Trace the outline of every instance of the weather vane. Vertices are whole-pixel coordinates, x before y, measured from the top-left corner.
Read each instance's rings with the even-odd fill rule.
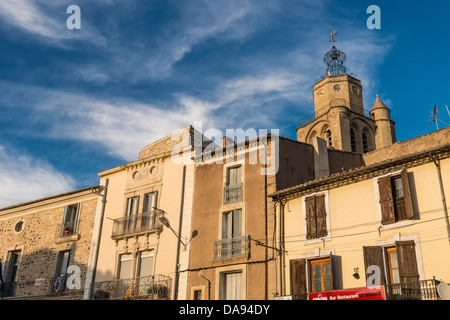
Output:
[[[338,40],[334,40],[336,39],[334,38],[337,34],[335,30],[334,29],[331,33],[331,37],[330,41],[334,46],[334,43]]]

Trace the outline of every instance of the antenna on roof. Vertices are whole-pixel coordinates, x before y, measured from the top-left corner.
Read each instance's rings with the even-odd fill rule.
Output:
[[[432,114],[432,121],[436,123],[436,127],[438,131],[439,130],[438,121],[439,121],[443,123],[448,126],[450,125],[448,124],[442,120],[438,117],[438,112],[437,105],[435,105],[433,111],[431,112]],[[450,117],[450,112],[446,104],[447,113],[448,111]]]
[[[437,118],[437,105],[434,106],[433,115],[433,122],[437,123],[436,124],[437,130],[439,130]]]

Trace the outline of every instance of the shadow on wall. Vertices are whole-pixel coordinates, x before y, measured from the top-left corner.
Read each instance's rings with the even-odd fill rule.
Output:
[[[64,250],[47,249],[43,249],[24,254],[22,250],[11,250],[6,253],[6,257],[2,257],[2,274],[4,283],[1,292],[2,298],[35,299],[64,299],[68,296],[74,296],[70,299],[81,299],[86,279],[86,275],[87,265],[78,259],[74,243],[68,244]]]

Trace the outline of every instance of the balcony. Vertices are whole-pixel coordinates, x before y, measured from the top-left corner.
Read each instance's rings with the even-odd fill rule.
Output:
[[[233,258],[242,257],[248,257],[250,252],[250,236],[239,236],[228,239],[216,240],[213,244],[213,261]]]
[[[437,287],[440,282],[434,279],[428,280],[423,280],[415,282],[400,283],[390,284],[385,285],[386,295],[386,300],[441,300],[437,291]]]
[[[152,276],[129,279],[100,282],[94,284],[93,295],[92,300],[153,300],[157,299],[168,300],[170,297],[170,289],[172,284],[172,280],[170,277],[162,275],[154,275]]]
[[[239,202],[243,200],[243,184],[241,183],[239,184],[233,185],[229,185],[224,187],[223,199],[223,203],[226,204],[232,203]]]
[[[161,222],[159,221],[159,217],[164,214],[164,211],[157,209],[151,211],[139,214],[131,215],[114,220],[113,226],[112,237],[114,239],[134,235],[143,234],[149,232],[161,230],[162,226]]]

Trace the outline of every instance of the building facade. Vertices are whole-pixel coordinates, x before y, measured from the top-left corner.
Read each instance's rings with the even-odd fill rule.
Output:
[[[295,186],[269,195],[276,201],[284,204],[279,212],[286,227],[284,237],[286,262],[286,294],[305,299],[310,293],[365,287],[376,284],[385,286],[387,299],[439,299],[435,288],[439,281],[450,282],[450,233],[447,200],[450,195],[450,127],[430,134],[398,143],[364,155],[364,166]]]
[[[209,141],[201,138],[201,134],[188,126],[147,146],[140,151],[138,160],[100,173],[100,183],[104,188],[102,195],[105,201],[99,201],[96,232],[92,239],[92,250],[84,299],[183,299],[186,291],[186,275],[179,276],[179,267],[187,268],[189,253],[189,245],[184,245],[190,237],[190,222],[192,211],[194,168],[192,160],[194,149],[194,138],[200,137],[200,141]]]
[[[0,210],[0,257],[2,264],[3,285],[2,298],[9,299],[82,299],[86,278],[94,220],[97,204],[97,196],[94,192],[98,187],[90,187],[71,192],[8,207]]]
[[[318,162],[318,152],[334,164],[331,168],[331,174],[344,165],[360,166],[360,155],[318,147],[271,134],[238,142],[224,138],[224,144],[213,153],[203,154],[196,158],[192,228],[199,234],[192,240],[188,269],[181,271],[188,274],[187,299],[198,300],[260,300],[273,299],[281,293],[283,280],[281,269],[284,262],[281,253],[284,249],[274,236],[283,231],[283,226],[277,223],[275,203],[267,195],[278,190],[294,185],[299,181],[306,182],[314,179],[321,166]],[[327,161],[327,172],[330,172]]]

